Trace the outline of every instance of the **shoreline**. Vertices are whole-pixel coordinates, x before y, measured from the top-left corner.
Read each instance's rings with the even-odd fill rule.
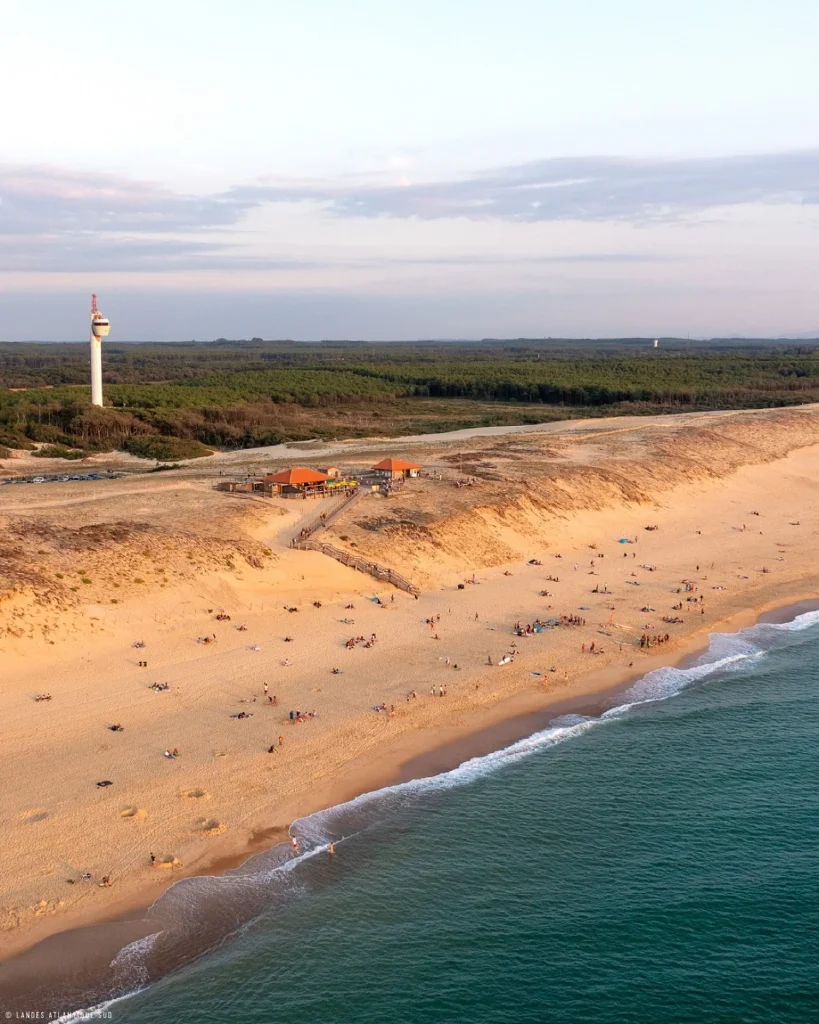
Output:
[[[819,607],[817,592],[802,591],[798,595],[772,600],[721,619],[694,633],[668,653],[658,653],[638,667],[609,666],[581,675],[553,692],[525,688],[492,704],[467,711],[464,722],[419,730],[414,736],[402,735],[397,743],[386,740],[359,758],[352,759],[337,777],[326,780],[308,801],[300,792],[289,803],[293,811],[276,815],[287,820],[253,832],[240,850],[219,853],[186,874],[165,880],[148,903],[144,890],[133,892],[117,904],[75,912],[72,924],[37,937],[29,937],[0,961],[0,1001],[13,1009],[32,1009],[30,992],[51,989],[51,1004],[70,1009],[66,1004],[87,1005],[93,980],[104,978],[114,957],[128,944],[151,934],[157,927],[146,914],[173,885],[187,878],[220,876],[234,871],[286,841],[292,822],[385,787],[446,772],[475,757],[492,753],[547,727],[558,716],[570,713],[597,716],[617,703],[615,698],[639,679],[658,668],[690,666],[708,647],[711,634],[732,634],[760,622],[785,623]],[[77,986],[79,978],[85,979],[82,992]]]

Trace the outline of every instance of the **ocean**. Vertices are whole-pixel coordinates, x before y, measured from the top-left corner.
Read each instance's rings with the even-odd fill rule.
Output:
[[[157,932],[124,949],[113,964],[119,990],[132,993],[103,1006],[121,1024],[225,1024],[455,1024],[582,1024],[805,1024],[819,1017],[819,612],[809,612],[786,624],[757,625],[738,634],[713,636],[709,650],[693,666],[649,672],[600,717],[567,716],[527,739],[441,775],[389,788],[294,823],[300,854],[280,845],[222,877],[182,880],[157,902]],[[213,948],[184,963],[210,934]]]

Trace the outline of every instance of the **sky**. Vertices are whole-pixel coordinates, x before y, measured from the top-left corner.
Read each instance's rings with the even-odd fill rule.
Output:
[[[4,0],[0,46],[0,340],[80,340],[87,335],[90,292],[111,321],[111,340],[205,340],[221,337],[392,339],[435,338],[819,334],[819,4],[812,0],[572,0],[415,0],[411,4],[376,0],[144,0],[130,5],[90,0]]]

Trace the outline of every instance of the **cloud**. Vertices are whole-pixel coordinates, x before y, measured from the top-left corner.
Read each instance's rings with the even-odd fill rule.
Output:
[[[28,236],[22,245],[18,238],[0,236],[0,272],[57,273],[69,270],[75,273],[173,271],[282,271],[335,269],[362,270],[431,266],[527,266],[557,264],[621,264],[667,261],[672,257],[650,254],[609,252],[547,255],[462,254],[403,257],[338,258],[333,261],[327,259],[293,258],[281,255],[259,256],[245,254],[232,245],[193,240],[99,237],[86,232],[60,235]]]
[[[590,222],[621,221],[672,221],[717,207],[754,203],[819,203],[819,150],[806,151],[730,157],[665,160],[596,156],[546,159],[497,169],[452,181],[432,182],[395,186],[310,182],[244,186],[231,189],[225,194],[240,203],[315,201],[339,217],[454,218],[532,222],[576,220]]]
[[[481,255],[356,256],[354,252],[328,257],[327,251],[295,255],[260,249],[271,240],[255,233],[253,253],[245,248],[240,230],[247,215],[262,206],[306,202],[335,217],[434,220],[449,218],[530,223],[568,221],[649,223],[700,217],[715,208],[745,204],[819,204],[819,150],[705,159],[666,160],[607,157],[557,158],[498,168],[455,180],[419,183],[368,175],[335,179],[264,180],[205,195],[194,195],[125,176],[38,166],[0,165],[0,271],[222,271],[382,267],[411,264],[572,263],[624,263],[661,259],[650,254],[612,253]]]
[[[0,272],[24,271],[29,272],[109,272],[239,270],[294,270],[329,266],[326,261],[271,256],[263,258],[245,255],[232,244],[173,238],[113,237],[85,232],[67,232],[62,234],[48,234],[17,237],[0,235]]]
[[[376,265],[468,265],[487,266],[503,264],[520,265],[603,263],[636,263],[668,261],[675,257],[646,253],[589,252],[585,253],[545,255],[514,255],[490,254],[484,255],[466,254],[399,258],[380,260]]]
[[[132,180],[124,176],[67,170],[49,167],[0,165],[0,234],[20,235],[65,232],[95,232],[99,234],[113,231],[138,233],[187,232],[235,226],[256,202],[233,194],[198,196],[175,192],[154,183]]]

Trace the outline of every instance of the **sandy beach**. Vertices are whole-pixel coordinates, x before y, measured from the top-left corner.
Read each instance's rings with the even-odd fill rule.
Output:
[[[135,476],[108,482],[3,488],[0,510],[12,548],[6,567],[25,552],[28,579],[19,574],[2,602],[0,709],[6,770],[0,787],[0,815],[6,840],[1,850],[0,955],[7,959],[52,935],[144,907],[179,876],[216,871],[282,839],[292,819],[409,775],[429,774],[531,732],[563,708],[590,705],[634,677],[703,648],[709,632],[741,629],[765,610],[819,597],[819,450],[816,409],[666,419],[605,430],[599,424],[471,439],[467,458],[461,437],[359,447],[354,460],[365,463],[372,450],[415,457],[428,473],[387,500],[373,495],[333,526],[333,540],[390,565],[419,583],[418,600],[314,552],[289,549],[290,538],[323,507],[316,502],[247,501],[213,491],[214,463],[173,480]],[[524,627],[557,619],[558,625],[536,631]],[[77,547],[95,529],[103,541]]]

